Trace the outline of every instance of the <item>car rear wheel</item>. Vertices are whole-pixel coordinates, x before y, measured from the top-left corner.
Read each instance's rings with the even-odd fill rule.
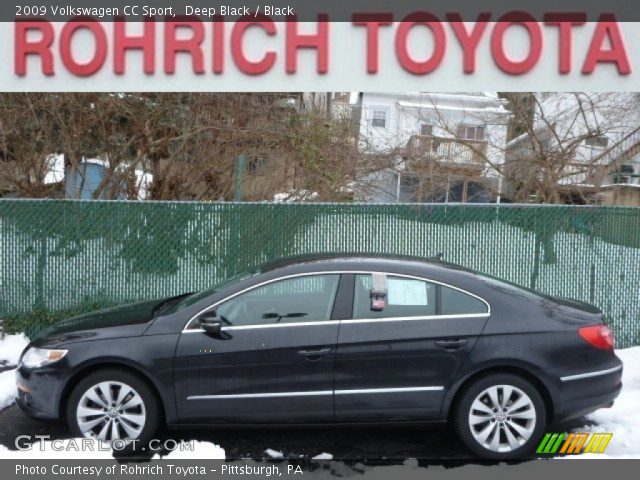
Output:
[[[454,422],[457,433],[464,443],[475,453],[484,458],[495,459],[510,459],[527,457],[540,441],[546,424],[546,411],[543,399],[537,389],[530,383],[517,375],[509,374],[495,374],[479,379],[464,389],[458,402],[454,415]]]
[[[136,443],[144,444],[152,438],[160,425],[160,409],[155,394],[144,380],[133,374],[123,370],[113,369],[106,369],[91,373],[80,381],[71,394],[67,407],[67,419],[72,433],[77,436],[96,439],[106,442],[119,442],[118,447]]]

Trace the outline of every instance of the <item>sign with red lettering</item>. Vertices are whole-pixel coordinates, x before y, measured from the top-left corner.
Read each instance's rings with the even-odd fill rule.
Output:
[[[74,80],[82,90],[82,79],[112,80],[118,77],[132,79],[124,88],[163,90],[171,86],[172,79],[179,76],[194,90],[233,90],[257,87],[256,82],[264,80],[258,88],[265,90],[318,89],[325,90],[390,90],[402,82],[403,89],[424,90],[424,80],[446,82],[447,89],[486,88],[489,81],[492,89],[530,89],[533,80],[539,89],[589,89],[616,88],[609,82],[631,86],[640,56],[640,24],[618,22],[612,14],[601,14],[595,22],[588,22],[585,13],[549,13],[538,19],[524,12],[507,12],[493,22],[489,13],[480,13],[474,22],[464,21],[460,14],[449,13],[441,17],[426,11],[416,11],[396,20],[391,13],[356,13],[350,22],[332,22],[327,14],[320,14],[315,22],[276,22],[264,14],[249,15],[232,22],[214,14],[208,22],[194,16],[176,16],[139,22],[124,21],[102,22],[90,17],[78,17],[66,22],[50,22],[41,18],[0,24],[0,39],[12,39],[1,44],[11,62],[0,67],[0,79],[8,89],[61,89],[59,78],[64,79],[65,89]],[[49,77],[49,87],[41,82]]]

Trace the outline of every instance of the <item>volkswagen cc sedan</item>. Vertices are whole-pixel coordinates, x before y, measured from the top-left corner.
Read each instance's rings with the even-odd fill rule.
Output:
[[[64,419],[74,434],[109,441],[149,441],[161,425],[392,423],[449,422],[469,449],[484,458],[524,458],[537,446],[548,422],[576,417],[612,404],[621,389],[622,362],[614,355],[612,332],[604,325],[601,310],[583,303],[542,295],[444,262],[402,258],[307,257],[265,265],[256,273],[235,278],[206,291],[109,309],[68,319],[45,331],[24,350],[17,372],[18,404],[26,414],[42,419]]]

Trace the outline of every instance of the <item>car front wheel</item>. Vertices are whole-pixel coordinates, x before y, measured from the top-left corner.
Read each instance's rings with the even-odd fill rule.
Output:
[[[141,444],[149,441],[158,429],[160,421],[160,409],[154,393],[144,380],[133,374],[123,370],[113,369],[95,371],[82,379],[75,387],[69,399],[66,412],[69,426],[73,434],[79,437],[92,438],[111,443],[118,441],[123,445],[132,444],[134,439]]]
[[[460,438],[473,452],[484,458],[493,459],[515,459],[529,456],[542,437],[546,423],[546,409],[541,395],[533,385],[519,376],[511,374],[495,374],[481,378],[465,388],[461,395],[454,413],[454,425]]]

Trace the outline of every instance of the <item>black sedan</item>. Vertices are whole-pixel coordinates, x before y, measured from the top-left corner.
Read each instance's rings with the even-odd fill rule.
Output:
[[[612,404],[621,389],[622,362],[614,354],[612,333],[603,323],[602,311],[587,304],[539,294],[444,262],[402,258],[349,257],[305,257],[266,265],[254,273],[240,276],[203,292],[109,309],[65,320],[39,335],[24,351],[17,371],[18,405],[27,414],[38,418],[66,420],[74,434],[109,441],[121,440],[139,444],[152,438],[160,425],[386,423],[449,422],[472,451],[485,458],[523,458],[537,446],[548,422],[575,417]]]

